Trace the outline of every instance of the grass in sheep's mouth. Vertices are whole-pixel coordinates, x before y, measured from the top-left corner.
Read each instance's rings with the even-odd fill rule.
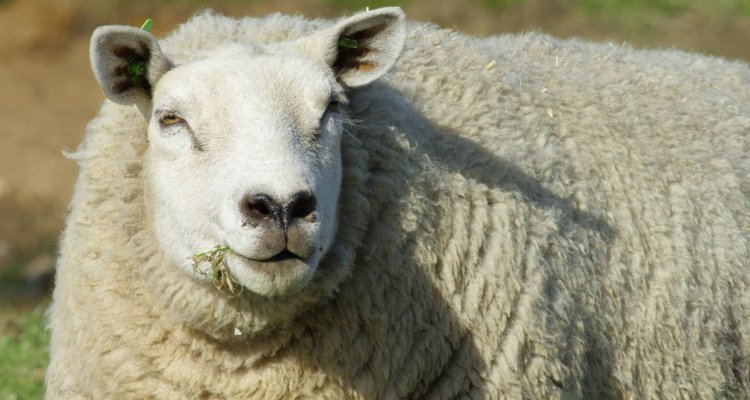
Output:
[[[226,245],[217,245],[216,247],[208,251],[196,254],[190,257],[193,263],[193,268],[195,272],[204,275],[209,274],[205,271],[203,271],[198,267],[204,262],[209,264],[211,268],[212,279],[215,286],[219,292],[227,292],[232,295],[236,296],[242,293],[243,287],[232,278],[227,269],[225,258],[232,250]]]

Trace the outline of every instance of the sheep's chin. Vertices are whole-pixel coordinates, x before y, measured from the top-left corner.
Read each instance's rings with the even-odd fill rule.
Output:
[[[304,260],[297,258],[289,258],[281,260],[258,261],[249,259],[233,252],[227,256],[226,262],[228,270],[235,281],[250,291],[256,294],[269,297],[290,295],[304,288],[311,280],[315,271],[315,267],[311,266],[311,260]]]

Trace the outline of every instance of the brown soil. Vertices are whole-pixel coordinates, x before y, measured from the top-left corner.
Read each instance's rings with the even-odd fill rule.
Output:
[[[95,114],[103,98],[89,70],[87,49],[90,32],[95,26],[115,23],[137,25],[147,16],[155,19],[155,35],[162,35],[201,7],[186,5],[142,4],[126,7],[116,0],[89,2],[81,0],[0,0],[0,51],[3,55],[0,65],[0,240],[0,281],[5,271],[27,265],[39,265],[39,255],[53,251],[72,191],[77,170],[75,163],[61,156],[64,149],[74,149],[82,137],[85,125]],[[431,21],[466,32],[482,35],[513,31],[543,30],[561,36],[580,36],[596,40],[630,41],[638,46],[677,47],[732,58],[750,59],[750,19],[737,16],[714,17],[696,13],[685,13],[671,18],[651,16],[624,23],[613,18],[568,11],[564,0],[530,0],[503,11],[488,8],[479,0],[469,3],[458,0],[437,2],[412,0],[405,9],[410,18]],[[337,17],[347,12],[331,5],[331,1],[267,0],[245,3],[223,0],[216,9],[231,16],[263,15],[269,12],[302,13],[311,17]]]

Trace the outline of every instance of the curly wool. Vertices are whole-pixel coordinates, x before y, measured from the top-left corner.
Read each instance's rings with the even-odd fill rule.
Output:
[[[262,398],[653,398],[747,398],[750,381],[750,263],[750,71],[746,65],[677,51],[639,51],[626,47],[559,40],[540,34],[507,35],[481,39],[413,22],[406,49],[393,71],[381,82],[350,94],[352,123],[343,139],[344,176],[337,240],[310,287],[290,298],[229,298],[166,263],[155,246],[144,209],[142,156],[147,146],[144,121],[136,109],[106,102],[76,154],[81,170],[63,238],[50,317],[52,336],[47,398]],[[280,15],[240,20],[202,13],[160,43],[177,64],[201,55],[200,50],[225,42],[264,43],[298,37],[329,24]]]

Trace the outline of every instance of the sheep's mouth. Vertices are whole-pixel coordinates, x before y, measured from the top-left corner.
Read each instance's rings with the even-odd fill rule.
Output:
[[[285,275],[295,269],[306,265],[307,259],[303,258],[288,250],[284,250],[271,257],[260,259],[247,257],[233,250],[232,253],[242,267],[266,274],[275,275]]]
[[[272,257],[264,260],[259,260],[257,261],[272,262],[279,262],[294,259],[302,260],[302,258],[291,252],[287,250],[283,250],[283,251]]]
[[[291,294],[301,289],[311,280],[316,268],[310,263],[310,259],[305,259],[288,250],[283,250],[275,255],[261,260],[248,258],[233,251],[227,257],[227,268],[236,282],[255,293],[264,296],[278,296]]]
[[[271,257],[263,259],[258,259],[247,257],[235,251],[233,253],[242,258],[252,262],[261,263],[276,263],[291,260],[298,260],[303,261],[305,259],[295,254],[290,251],[286,249]]]

